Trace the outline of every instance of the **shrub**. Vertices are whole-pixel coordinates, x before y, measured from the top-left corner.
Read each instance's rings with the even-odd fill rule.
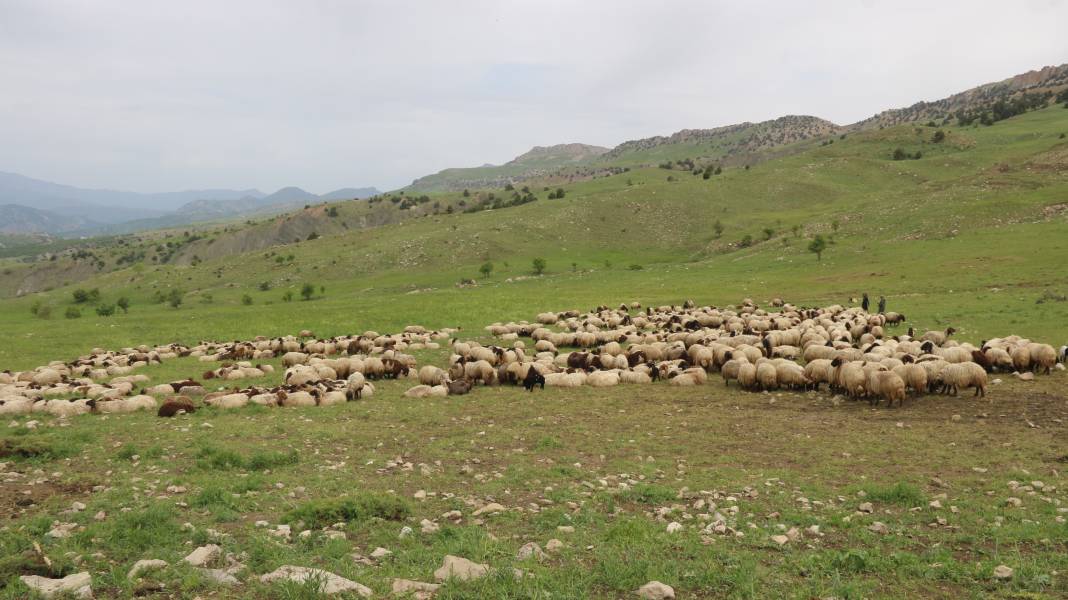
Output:
[[[314,294],[315,290],[315,286],[310,283],[305,283],[302,287],[300,293],[304,301],[309,301]]]
[[[484,278],[489,278],[493,270],[494,266],[492,262],[488,261],[481,265],[479,270]]]
[[[740,240],[739,245],[740,248],[746,248],[751,246],[753,242],[753,239],[751,235],[747,234]]]
[[[51,318],[52,307],[49,305],[41,305],[35,314],[38,318],[46,320]]]
[[[85,289],[79,288],[72,292],[72,298],[74,302],[78,304],[87,303],[89,300],[89,293]]]
[[[809,244],[808,249],[811,252],[817,254],[817,258],[818,262],[821,261],[822,253],[827,248],[827,243],[825,239],[822,235],[816,235]]]
[[[109,317],[114,315],[116,308],[114,304],[102,304],[97,306],[95,310],[97,314],[102,317]]]
[[[293,299],[293,292],[291,291],[287,291],[282,295],[282,300],[285,302],[291,302]]]
[[[258,289],[261,291],[269,291],[271,287],[269,282],[265,281],[259,284]]]
[[[931,140],[935,143],[941,143],[946,138],[945,133],[941,130],[937,130],[933,136]]]
[[[128,297],[123,296],[116,301],[116,305],[122,310],[125,315],[128,311],[130,304]]]
[[[535,275],[539,275],[543,274],[546,268],[546,262],[544,258],[538,257],[533,259],[532,264],[533,272]]]
[[[628,269],[634,271],[638,271],[643,269],[643,266],[639,264],[633,264],[629,265]]]
[[[70,319],[76,319],[81,317],[81,312],[75,307],[71,306],[66,309],[65,314],[65,318]]]
[[[894,150],[892,156],[893,160],[898,161],[908,158],[908,154],[900,147]]]
[[[249,306],[253,304],[253,298],[248,294],[244,294],[241,299],[241,301],[242,305]]]
[[[177,309],[182,303],[183,299],[183,295],[180,290],[174,289],[167,295],[167,301],[171,307]]]

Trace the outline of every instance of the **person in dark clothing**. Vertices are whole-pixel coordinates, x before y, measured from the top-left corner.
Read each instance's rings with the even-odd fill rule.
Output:
[[[880,298],[878,304],[878,312],[881,313],[885,313],[886,304],[886,300],[884,296],[880,296]]]
[[[869,299],[867,293],[863,293],[861,305],[863,310],[866,312],[869,308]]]

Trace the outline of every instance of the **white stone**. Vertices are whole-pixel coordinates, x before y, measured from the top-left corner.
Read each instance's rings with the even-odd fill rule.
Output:
[[[375,559],[379,559],[383,558],[392,554],[390,550],[382,547],[378,547],[373,551],[371,552],[370,556]]]
[[[529,542],[520,547],[516,555],[516,560],[525,560],[533,557],[540,561],[545,559],[546,555],[541,548],[536,542]]]
[[[426,600],[432,597],[439,589],[441,585],[402,579],[393,579],[391,588],[392,594],[401,596],[408,594],[416,600]]]
[[[440,582],[451,578],[455,578],[462,581],[477,579],[485,576],[489,570],[488,564],[476,563],[465,558],[449,555],[445,555],[442,566],[434,572],[435,579]]]
[[[52,579],[34,575],[26,576],[20,576],[20,580],[28,587],[35,591],[45,598],[50,598],[58,594],[68,594],[78,598],[88,599],[93,597],[91,587],[91,575],[87,572],[81,572],[59,579]]]
[[[1014,573],[1014,569],[1002,564],[994,568],[993,572],[993,576],[997,579],[1003,580],[1007,580],[1012,578]]]
[[[220,569],[198,568],[198,572],[211,581],[216,584],[227,586],[236,586],[241,584],[240,580],[239,580],[226,570]]]
[[[202,567],[208,564],[221,554],[221,547],[214,544],[209,544],[196,549],[184,558],[183,561],[195,567]]]
[[[140,573],[151,570],[161,569],[166,567],[169,565],[166,561],[158,559],[144,559],[136,562],[129,571],[127,576],[130,580],[136,578]]]
[[[284,565],[272,572],[261,576],[260,580],[265,583],[283,580],[301,583],[312,579],[319,582],[319,592],[323,594],[334,594],[344,592],[354,592],[361,597],[370,598],[374,592],[369,588],[358,583],[344,578],[330,572],[319,569],[289,565]]]
[[[492,514],[502,512],[506,510],[505,507],[498,503],[490,503],[477,510],[472,514],[475,516],[480,516],[486,514]]]
[[[672,587],[658,581],[650,581],[639,588],[636,592],[638,596],[644,600],[669,600],[675,598],[675,593]]]

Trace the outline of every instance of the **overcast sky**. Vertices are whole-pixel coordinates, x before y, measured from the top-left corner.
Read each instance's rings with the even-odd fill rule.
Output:
[[[664,2],[609,0],[451,1],[108,1],[0,0],[0,170],[73,185],[149,192],[212,187],[275,189],[293,184],[319,194],[343,186],[400,187],[416,177],[450,167],[504,162],[535,145],[580,142],[611,146],[629,139],[795,114],[812,114],[845,125],[886,109],[929,100],[1046,65],[1068,62],[1068,3],[1051,0],[1018,1]]]

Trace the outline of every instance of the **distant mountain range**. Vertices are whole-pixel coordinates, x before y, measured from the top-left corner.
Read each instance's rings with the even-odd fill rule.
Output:
[[[310,203],[368,198],[380,192],[374,188],[345,188],[317,195],[296,187],[283,188],[269,195],[255,189],[236,190],[214,189],[158,193],[141,193],[122,191],[85,189],[34,179],[17,174],[0,172],[0,233],[45,233],[63,235],[88,235],[126,233],[139,230],[187,225],[198,222],[262,214],[274,214]]]

